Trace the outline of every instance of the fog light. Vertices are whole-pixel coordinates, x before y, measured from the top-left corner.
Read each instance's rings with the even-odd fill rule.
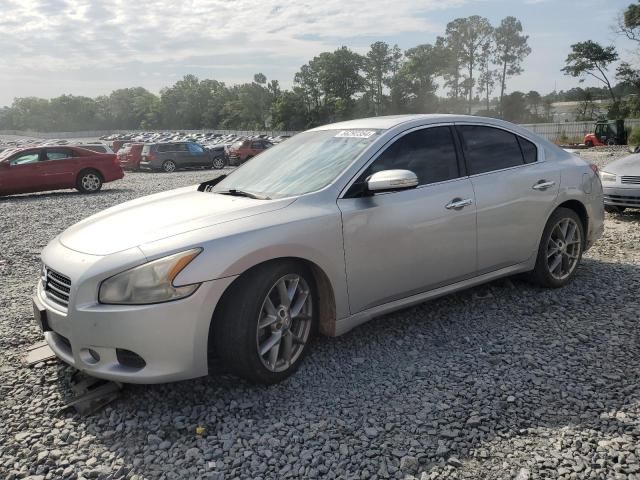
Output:
[[[116,355],[119,363],[127,367],[138,370],[144,368],[146,364],[145,360],[139,355],[134,352],[124,349],[116,348]]]
[[[88,348],[84,348],[80,350],[80,357],[84,363],[93,365],[98,363],[100,360],[100,355],[95,350]]]

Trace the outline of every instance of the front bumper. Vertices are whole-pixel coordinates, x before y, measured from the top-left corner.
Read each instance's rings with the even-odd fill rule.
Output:
[[[618,187],[620,186],[613,187],[603,186],[604,200],[605,205],[633,208],[640,208],[640,185],[638,186],[632,186]]]
[[[88,302],[81,292],[84,288],[80,276],[70,275],[72,285],[68,309],[48,298],[40,280],[34,299],[36,307],[46,311],[45,339],[58,358],[72,366],[92,376],[127,383],[163,383],[198,377],[208,374],[208,343],[209,327],[215,306],[225,290],[235,277],[205,282],[189,297],[176,301],[150,305],[103,305],[94,300]],[[46,258],[47,265],[63,273],[65,258],[55,265],[50,265]],[[143,360],[143,365],[131,363],[131,351]],[[90,284],[97,298],[94,278],[84,282]]]

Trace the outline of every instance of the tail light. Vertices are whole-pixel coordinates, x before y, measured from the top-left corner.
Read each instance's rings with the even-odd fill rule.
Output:
[[[147,158],[150,161],[155,160],[155,158],[156,158],[154,154],[149,154],[148,153]]]

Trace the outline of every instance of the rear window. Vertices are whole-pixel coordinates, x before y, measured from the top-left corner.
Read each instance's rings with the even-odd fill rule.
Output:
[[[517,136],[524,158],[525,163],[533,163],[537,161],[537,147],[531,142],[521,137]]]
[[[83,148],[82,149],[88,150],[99,153],[107,153],[107,148],[103,145],[79,144],[81,145],[75,145],[79,148]]]

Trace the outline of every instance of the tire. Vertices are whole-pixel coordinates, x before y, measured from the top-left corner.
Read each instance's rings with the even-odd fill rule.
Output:
[[[176,171],[177,167],[174,161],[172,160],[165,160],[162,165],[161,170],[166,173],[172,173]]]
[[[584,249],[585,241],[584,227],[578,215],[571,209],[560,207],[553,212],[546,225],[539,246],[535,268],[530,274],[531,280],[540,286],[547,288],[561,288],[571,281],[581,260]],[[552,250],[556,250],[556,254],[548,254]],[[563,233],[563,226],[567,224],[566,229]],[[559,259],[560,264],[556,265]],[[575,226],[575,230],[570,229]]]
[[[239,278],[225,294],[214,316],[210,339],[222,363],[234,374],[252,383],[273,384],[282,381],[297,370],[309,348],[316,326],[318,304],[315,283],[312,274],[295,262],[276,263],[271,262],[257,267]],[[289,291],[294,288],[290,311],[282,297],[286,291],[286,297],[290,298]],[[280,287],[284,286],[286,290],[282,291]],[[299,310],[294,315],[293,309]]]
[[[220,156],[213,158],[211,165],[213,169],[221,169],[225,167],[226,163],[224,157]]]
[[[622,207],[610,205],[605,205],[604,208],[606,212],[613,214],[619,214],[623,213],[626,209],[626,207]]]
[[[607,145],[610,146],[615,146],[616,144],[616,143],[615,139],[611,138],[607,140]]]
[[[85,170],[81,171],[77,178],[76,183],[76,189],[80,192],[86,194],[95,193],[101,190],[103,183],[103,177],[98,171],[94,170]]]
[[[593,141],[589,140],[585,142],[585,146],[588,148],[592,148],[594,145]]]

